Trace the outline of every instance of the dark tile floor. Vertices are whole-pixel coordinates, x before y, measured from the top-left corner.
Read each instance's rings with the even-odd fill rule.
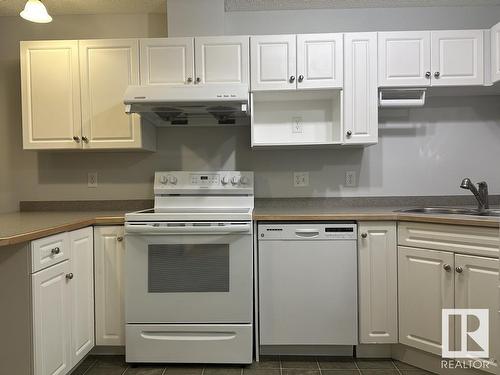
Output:
[[[256,362],[251,365],[241,366],[195,365],[174,365],[170,364],[160,365],[130,365],[125,362],[124,356],[99,356],[93,355],[88,357],[73,371],[72,375],[429,375],[430,373],[404,363],[387,359],[358,359],[334,357],[293,357],[289,356],[273,357],[263,357],[260,362]]]

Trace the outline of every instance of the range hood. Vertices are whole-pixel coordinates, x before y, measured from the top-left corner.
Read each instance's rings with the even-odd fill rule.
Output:
[[[145,86],[129,86],[124,94],[125,113],[137,113],[159,126],[166,125],[244,125],[250,123],[249,98],[248,85],[230,84],[226,85],[202,85],[180,86],[155,85]]]

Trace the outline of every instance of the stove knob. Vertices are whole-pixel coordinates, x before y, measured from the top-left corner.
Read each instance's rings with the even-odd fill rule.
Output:
[[[231,180],[232,185],[237,185],[239,183],[240,179],[240,177],[238,176],[233,176]]]
[[[168,177],[168,181],[169,183],[174,185],[176,184],[178,180],[177,177],[173,176],[174,175],[169,175]]]
[[[250,181],[248,177],[246,176],[241,176],[240,179],[240,183],[243,185],[247,185]]]
[[[163,184],[167,184],[168,180],[166,176],[161,176],[159,180],[160,183]]]
[[[223,176],[221,179],[221,184],[223,185],[227,185],[229,182],[229,178],[227,176]]]

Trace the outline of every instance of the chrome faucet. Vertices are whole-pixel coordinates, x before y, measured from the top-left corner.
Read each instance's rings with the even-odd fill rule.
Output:
[[[461,183],[460,188],[470,190],[475,197],[478,202],[478,211],[482,211],[489,208],[488,186],[486,182],[482,181],[477,184],[479,188],[478,190],[473,182],[468,178],[464,178]]]

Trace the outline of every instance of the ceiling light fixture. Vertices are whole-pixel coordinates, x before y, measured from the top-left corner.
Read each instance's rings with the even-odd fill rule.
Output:
[[[19,14],[22,18],[32,22],[41,23],[49,23],[52,21],[52,17],[48,13],[46,8],[43,3],[39,0],[28,0],[25,5],[24,10]]]

